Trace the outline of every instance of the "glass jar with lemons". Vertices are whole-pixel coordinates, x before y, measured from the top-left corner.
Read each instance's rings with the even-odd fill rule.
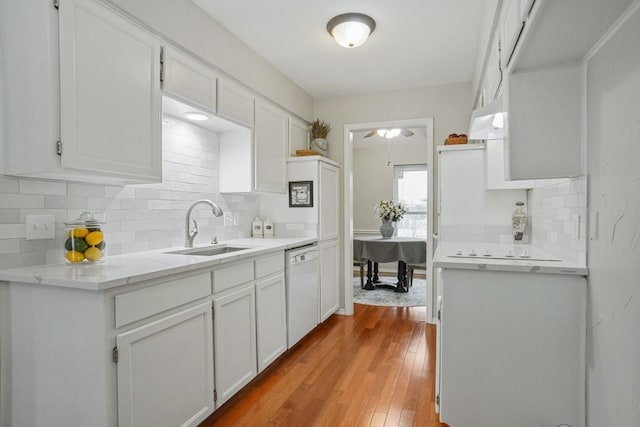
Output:
[[[85,211],[81,213],[79,217],[69,222],[65,222],[65,236],[64,245],[65,261],[70,264],[93,263],[104,262],[106,255],[106,243],[104,230],[105,222],[97,220],[92,212]]]

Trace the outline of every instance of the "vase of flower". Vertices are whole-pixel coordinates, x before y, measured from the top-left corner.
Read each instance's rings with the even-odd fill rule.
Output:
[[[375,214],[379,216],[382,222],[380,228],[380,232],[384,240],[390,238],[394,235],[395,231],[393,224],[393,222],[399,221],[407,211],[407,209],[404,204],[400,203],[396,204],[390,200],[381,200],[374,208]]]
[[[383,239],[388,239],[394,236],[395,229],[391,221],[383,219],[382,218],[382,223],[379,229]]]
[[[328,142],[325,140],[330,130],[330,125],[327,123],[318,119],[316,119],[311,126],[311,134],[312,140],[309,148],[326,157],[328,154]]]

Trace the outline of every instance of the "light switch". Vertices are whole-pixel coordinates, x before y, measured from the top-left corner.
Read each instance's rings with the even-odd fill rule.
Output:
[[[234,215],[233,212],[224,212],[224,227],[229,227],[233,226],[234,219]]]
[[[54,237],[54,215],[26,215],[26,240],[53,239]]]

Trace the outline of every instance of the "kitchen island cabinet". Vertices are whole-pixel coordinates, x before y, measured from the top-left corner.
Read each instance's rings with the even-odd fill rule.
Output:
[[[87,182],[114,183],[159,182],[161,178],[161,75],[160,40],[103,3],[92,0],[60,0],[57,11],[52,1],[30,0],[23,2],[1,2],[0,7],[0,37],[2,41],[3,83],[2,88],[5,117],[3,123],[3,174]]]

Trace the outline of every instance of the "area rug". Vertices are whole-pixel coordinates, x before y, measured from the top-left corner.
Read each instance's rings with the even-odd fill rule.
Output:
[[[353,279],[353,299],[354,303],[381,306],[409,307],[410,306],[426,306],[426,280],[413,278],[413,286],[409,287],[409,292],[405,293],[397,293],[392,290],[386,289],[365,290],[360,288],[360,279],[357,277]],[[382,277],[381,279],[386,282],[390,282],[393,278],[389,277]]]

